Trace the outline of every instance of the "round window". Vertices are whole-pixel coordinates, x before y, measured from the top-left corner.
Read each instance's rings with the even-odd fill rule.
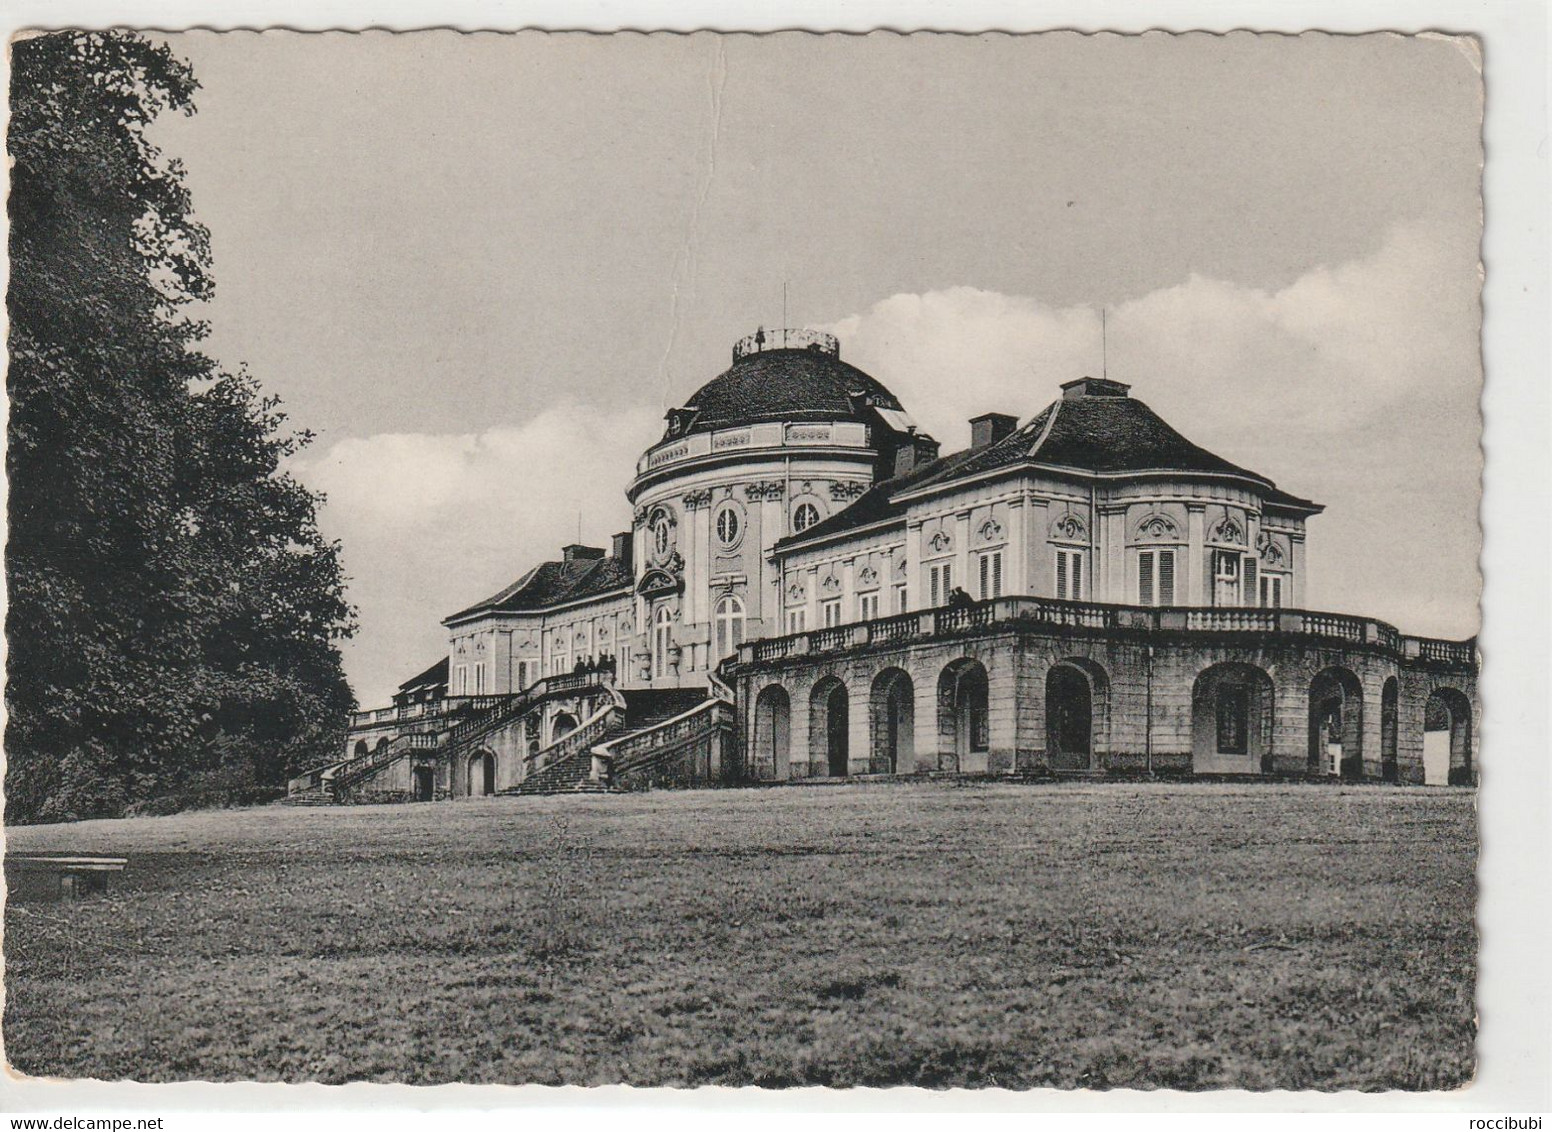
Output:
[[[742,531],[740,517],[735,507],[725,506],[717,514],[715,524],[717,536],[721,544],[725,547],[730,548],[738,544]]]
[[[793,529],[798,532],[804,531],[818,522],[820,517],[818,509],[814,504],[805,502],[799,505],[793,513]]]

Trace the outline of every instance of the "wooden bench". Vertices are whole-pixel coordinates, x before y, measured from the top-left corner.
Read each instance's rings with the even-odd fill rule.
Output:
[[[87,895],[106,891],[110,876],[123,870],[127,862],[124,858],[74,856],[7,855],[4,860],[4,869],[9,899],[19,901],[53,901],[77,899]]]

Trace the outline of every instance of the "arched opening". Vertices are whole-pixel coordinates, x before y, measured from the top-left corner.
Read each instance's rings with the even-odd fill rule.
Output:
[[[1398,744],[1398,682],[1396,677],[1389,677],[1383,685],[1381,702],[1380,735],[1382,768],[1381,775],[1383,781],[1389,783],[1399,783]]]
[[[1197,773],[1269,773],[1273,770],[1272,753],[1274,686],[1266,671],[1249,664],[1227,662],[1208,667],[1194,681],[1192,697],[1192,770]]]
[[[1362,686],[1358,677],[1348,669],[1333,666],[1318,673],[1311,682],[1309,697],[1309,740],[1308,771],[1313,775],[1359,782],[1364,776],[1362,744],[1363,726]]]
[[[938,693],[940,751],[951,752],[949,766],[940,758],[939,769],[958,771],[984,770],[989,748],[988,674],[983,664],[971,658],[962,658],[951,663],[939,674]]]
[[[433,800],[435,795],[435,771],[433,767],[424,766],[414,768],[413,779],[413,799],[417,802],[428,802]]]
[[[354,748],[354,758],[364,758],[368,756],[370,752],[370,748],[366,740],[362,739],[357,741]]]
[[[1095,730],[1095,674],[1076,662],[1068,660],[1053,665],[1046,677],[1046,720],[1047,758],[1052,769],[1085,770],[1092,768]]]
[[[878,674],[872,684],[871,699],[871,725],[872,739],[869,770],[877,775],[901,773],[902,766],[914,768],[914,686],[908,674],[897,668],[889,668]]]
[[[553,719],[551,723],[551,736],[550,740],[552,744],[577,729],[578,723],[576,717],[567,712],[560,712]]]
[[[814,687],[810,703],[810,774],[817,767],[823,767],[830,777],[845,777],[849,768],[848,734],[849,714],[848,695],[844,684],[834,676],[822,680]]]
[[[1475,778],[1471,747],[1472,711],[1469,699],[1453,687],[1433,690],[1425,706],[1423,744],[1425,783],[1431,785],[1473,785]]]
[[[779,685],[770,685],[763,689],[756,698],[753,723],[753,745],[756,775],[761,777],[767,774],[777,780],[786,780],[790,775],[790,698],[785,688]]]
[[[741,597],[728,593],[717,602],[714,615],[714,630],[715,652],[713,664],[735,653],[744,636],[745,618],[745,607]]]
[[[495,756],[490,751],[479,751],[469,757],[467,769],[467,787],[469,796],[487,796],[495,794]]]
[[[657,679],[665,678],[669,671],[670,650],[672,646],[672,614],[667,604],[658,606],[653,616],[652,649],[652,676]]]
[[[373,750],[373,754],[381,754],[387,751],[390,745],[390,739],[385,736],[378,740]]]

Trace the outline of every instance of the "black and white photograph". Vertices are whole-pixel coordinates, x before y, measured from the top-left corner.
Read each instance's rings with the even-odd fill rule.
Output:
[[[655,33],[138,30],[111,27],[22,30],[9,43],[4,1058],[17,1079],[435,1085],[1444,1093],[1471,1088],[1478,1072],[1478,789],[1507,748],[1483,714],[1483,419],[1484,49],[1473,34]]]

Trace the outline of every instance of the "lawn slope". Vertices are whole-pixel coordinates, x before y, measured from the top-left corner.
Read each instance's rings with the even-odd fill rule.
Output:
[[[1473,1073],[1474,796],[1460,790],[1189,785],[1014,786],[878,785],[566,798],[506,798],[414,806],[234,811],[8,830],[9,851],[103,852],[129,857],[131,866],[106,898],[6,908],[6,1056],[24,1074],[111,1079],[694,1084],[1427,1089],[1461,1086]]]

